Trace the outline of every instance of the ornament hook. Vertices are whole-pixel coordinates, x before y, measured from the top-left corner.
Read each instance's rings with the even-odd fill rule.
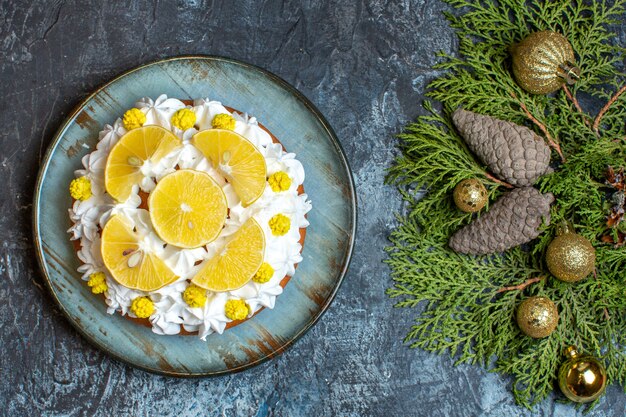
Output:
[[[572,85],[573,84],[580,79],[580,69],[574,64],[568,61],[563,64],[559,65],[557,75],[565,80],[568,85]]]

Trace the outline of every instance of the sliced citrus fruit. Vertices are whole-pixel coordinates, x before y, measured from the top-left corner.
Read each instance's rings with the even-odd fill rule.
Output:
[[[250,281],[261,265],[263,261],[265,246],[265,238],[262,228],[254,219],[250,217],[233,236],[231,240],[227,243],[222,252],[206,262],[192,280],[193,284],[212,291],[220,292],[238,289]]]
[[[106,224],[102,232],[101,243],[101,251],[104,263],[116,281],[125,287],[145,291],[153,291],[175,281],[178,277],[156,254],[149,252],[140,245],[141,235],[135,230],[130,220],[123,215],[119,214],[113,216]]]
[[[264,157],[252,143],[242,136],[230,130],[218,129],[210,129],[196,133],[193,138],[193,143],[212,164],[214,168],[221,172],[232,186],[235,192],[241,200],[243,206],[248,206],[258,199],[263,193],[266,185],[266,165]]]
[[[162,178],[151,193],[148,202],[152,224],[159,237],[169,244],[184,248],[196,248],[207,244],[217,238],[225,223],[227,215],[227,200],[221,187],[207,173],[193,170],[186,169],[176,171]]]
[[[131,130],[127,133],[113,146],[108,157],[105,169],[105,187],[107,192],[118,201],[124,201],[129,197],[133,185],[140,183],[143,177],[141,169],[145,162],[155,163],[182,144],[180,140],[173,133],[159,126],[150,125]]]

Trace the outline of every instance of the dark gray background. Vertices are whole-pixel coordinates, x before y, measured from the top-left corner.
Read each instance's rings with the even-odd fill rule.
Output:
[[[401,210],[398,194],[382,180],[396,152],[394,135],[418,114],[426,83],[438,74],[432,70],[436,50],[456,51],[456,39],[440,11],[448,9],[440,0],[388,1],[163,1],[0,1],[0,182],[0,327],[0,416],[150,415],[183,416],[223,415],[290,416],[553,416],[583,415],[573,407],[548,398],[531,413],[514,405],[509,379],[472,366],[454,367],[452,358],[408,349],[401,341],[410,325],[413,311],[394,309],[383,291],[391,284],[382,254],[395,212]],[[160,58],[193,53],[225,55],[269,69],[298,88],[325,114],[344,146],[354,174],[359,198],[359,234],[351,268],[334,303],[319,323],[284,355],[246,372],[218,378],[182,380],[152,375],[114,361],[87,343],[62,316],[49,295],[35,261],[31,233],[32,196],[39,163],[56,130],[73,107],[90,92],[124,70]],[[626,396],[614,385],[590,416],[624,416]]]

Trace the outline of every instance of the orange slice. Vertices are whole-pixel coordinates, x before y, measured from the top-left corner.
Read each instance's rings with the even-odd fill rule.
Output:
[[[196,133],[192,139],[193,143],[222,175],[227,179],[242,202],[243,207],[253,203],[263,194],[266,184],[266,165],[264,157],[252,143],[242,136],[230,130],[218,129],[210,129]]]
[[[104,263],[116,281],[125,287],[145,291],[153,291],[175,281],[178,277],[158,256],[145,250],[140,245],[141,236],[134,229],[130,220],[123,215],[118,214],[112,217],[107,223],[102,231],[101,244],[101,251]]]
[[[202,246],[216,239],[223,228],[227,215],[227,200],[222,188],[207,173],[193,170],[186,169],[176,171],[162,178],[151,193],[148,201],[151,221],[156,232],[165,242],[183,248],[194,248]]]
[[[231,240],[227,243],[222,252],[206,262],[192,280],[193,284],[211,291],[222,292],[238,289],[250,281],[263,262],[265,247],[265,238],[262,228],[254,219],[250,217],[233,236]]]
[[[134,129],[125,134],[112,148],[108,157],[105,169],[105,187],[107,192],[118,201],[125,201],[130,195],[133,185],[140,183],[143,178],[141,168],[146,161],[156,163],[162,158],[178,147],[182,145],[181,141],[170,131],[158,126],[150,125]]]

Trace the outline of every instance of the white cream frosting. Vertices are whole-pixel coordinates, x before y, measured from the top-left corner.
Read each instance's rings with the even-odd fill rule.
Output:
[[[180,333],[181,329],[197,333],[203,340],[211,333],[222,333],[230,320],[225,316],[224,307],[228,299],[244,299],[250,308],[250,317],[262,307],[273,308],[277,297],[283,290],[280,283],[284,276],[294,274],[296,265],[301,261],[300,229],[309,226],[305,214],[312,209],[306,194],[298,195],[298,188],[305,180],[304,168],[293,153],[285,153],[280,144],[273,143],[270,135],[258,125],[256,118],[228,111],[220,102],[204,99],[196,100],[193,106],[186,106],[182,101],[162,95],[155,100],[146,97],[137,102],[136,107],[146,115],[146,124],[155,124],[170,130],[182,140],[182,145],[155,164],[146,163],[141,169],[144,177],[140,184],[135,186],[129,198],[123,203],[115,202],[104,190],[104,169],[110,149],[127,132],[119,118],[111,125],[106,125],[100,133],[96,149],[82,159],[83,168],[75,172],[76,177],[85,176],[92,182],[92,196],[84,201],[77,200],[69,210],[72,227],[68,230],[72,240],[80,240],[81,247],[77,254],[82,263],[78,270],[86,281],[93,272],[104,272],[108,288],[105,294],[108,314],[118,311],[133,317],[130,307],[133,299],[140,296],[148,296],[154,302],[155,310],[150,319],[154,333],[168,335]],[[139,208],[141,201],[138,191],[150,192],[162,177],[174,171],[177,165],[182,169],[193,169],[206,172],[222,186],[230,209],[230,216],[220,236],[204,248],[184,249],[165,244],[154,231],[147,211]],[[279,171],[285,171],[293,181],[289,190],[276,193],[268,185],[263,195],[252,205],[244,208],[232,188],[190,140],[197,131],[211,128],[212,118],[221,113],[231,114],[236,120],[235,131],[250,140],[265,157],[268,176]],[[207,302],[203,308],[192,308],[183,301],[182,294],[195,274],[203,265],[195,263],[209,259],[219,253],[231,235],[251,216],[263,227],[266,239],[265,261],[271,265],[275,272],[269,282],[261,284],[251,281],[237,290],[220,293],[209,293]],[[113,214],[122,213],[132,221],[142,236],[141,244],[156,254],[180,277],[176,282],[149,293],[126,288],[115,281],[105,267],[100,252],[100,231]],[[171,125],[171,117],[176,111],[188,107],[196,113],[196,127],[183,131]],[[291,228],[285,236],[273,236],[268,225],[269,218],[280,213],[291,219]]]
[[[155,100],[145,97],[138,101],[134,106],[138,108],[146,115],[146,125],[158,125],[171,130],[171,118],[176,111],[186,107],[181,100],[168,98],[164,93]]]

